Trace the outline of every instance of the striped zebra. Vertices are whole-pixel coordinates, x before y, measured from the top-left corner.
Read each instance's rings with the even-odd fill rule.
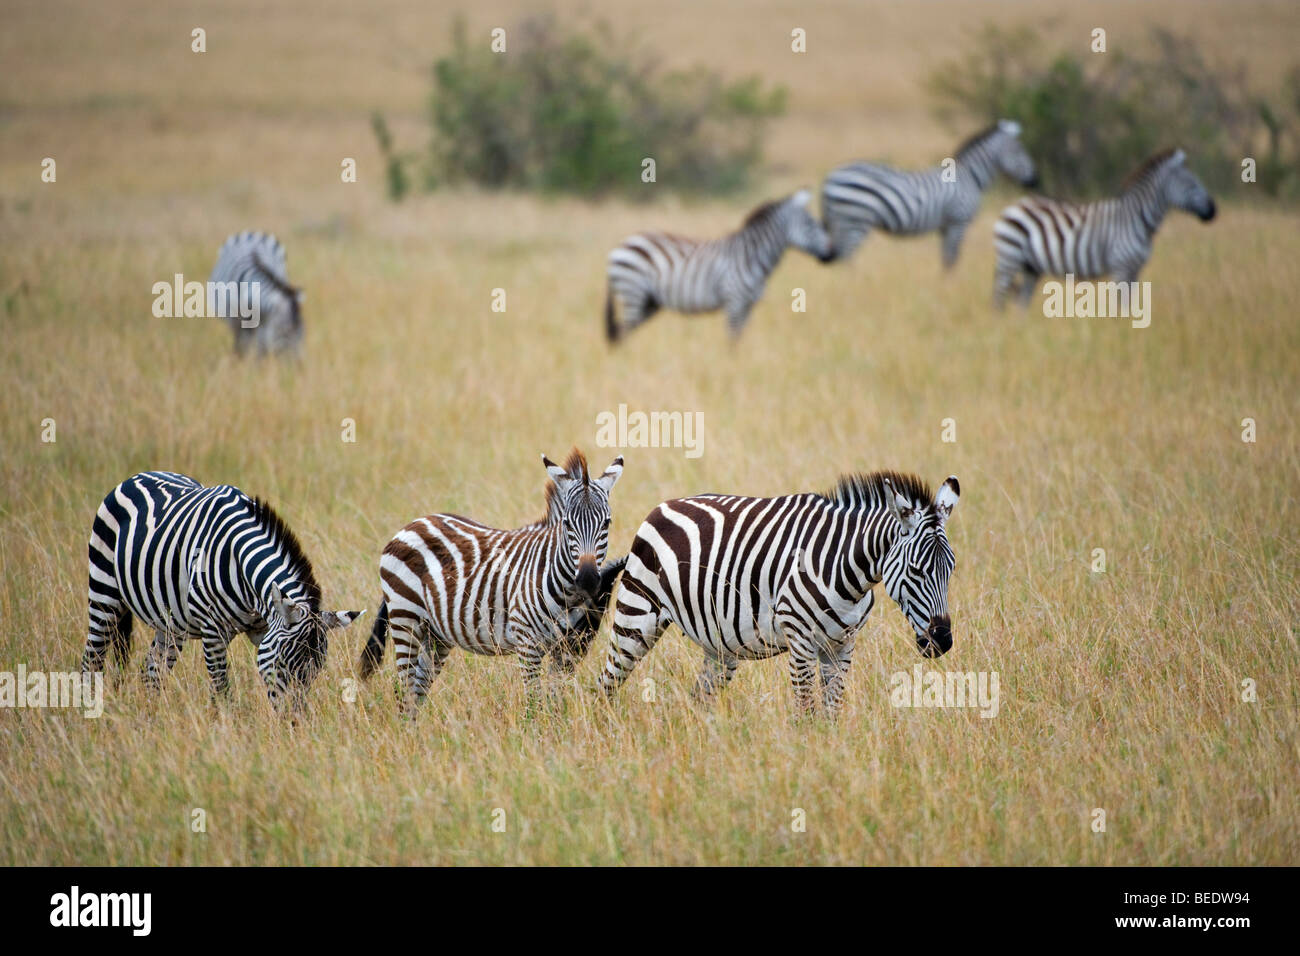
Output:
[[[609,253],[607,267],[606,332],[613,343],[664,307],[688,314],[725,310],[733,340],[741,333],[770,276],[788,247],[796,247],[827,263],[833,258],[828,234],[808,209],[812,192],[803,189],[789,197],[764,204],[753,211],[738,231],[717,240],[701,241],[658,232],[640,233],[627,238]]]
[[[838,710],[857,635],[874,604],[873,586],[881,580],[915,631],[918,648],[926,658],[947,653],[952,643],[947,595],[955,560],[944,529],[961,492],[956,477],[948,477],[935,496],[919,477],[891,472],[843,476],[831,493],[762,498],[710,494],[669,501],[658,506],[643,522],[633,541],[617,599],[612,638],[599,683],[605,694],[612,694],[673,622],[705,650],[705,661],[694,688],[696,697],[708,698],[731,680],[740,660],[757,660],[789,652],[789,672],[799,708],[813,710],[816,675],[820,674],[823,702],[829,715]]]
[[[1119,197],[1085,204],[1075,204],[1042,197],[1026,197],[1003,210],[993,229],[996,258],[994,302],[1000,308],[1019,279],[1019,299],[1027,305],[1041,276],[1071,274],[1083,280],[1112,275],[1118,282],[1134,282],[1151,255],[1154,235],[1169,208],[1183,209],[1208,222],[1217,214],[1214,200],[1186,163],[1184,151],[1169,149],[1150,157],[1128,177]]]
[[[257,649],[257,666],[273,703],[299,698],[326,661],[327,631],[348,626],[362,611],[320,611],[321,592],[309,562],[294,534],[268,504],[228,485],[206,487],[184,475],[156,471],[137,474],[111,490],[97,510],[89,543],[89,631],[82,661],[82,672],[101,671],[110,646],[119,665],[125,667],[129,654],[134,616],[156,632],[144,665],[145,682],[155,689],[175,664],[185,639],[201,639],[214,694],[228,691],[227,648],[236,633],[245,632]]]
[[[303,325],[300,306],[305,294],[288,282],[284,247],[275,236],[261,232],[245,231],[230,236],[220,248],[217,261],[209,280],[211,285],[224,285],[226,303],[257,302],[257,324],[248,319],[248,328],[236,309],[226,308],[225,320],[233,330],[235,353],[242,356],[254,347],[259,355],[282,352],[297,355],[301,348]]]
[[[562,468],[542,456],[548,474],[546,519],[512,531],[498,530],[456,515],[435,514],[413,522],[397,533],[381,554],[380,573],[383,596],[379,615],[358,666],[361,676],[368,679],[381,661],[388,632],[392,634],[398,674],[408,711],[420,705],[454,647],[482,655],[518,654],[529,696],[536,692],[543,658],[550,652],[555,669],[570,673],[586,651],[599,624],[601,591],[606,603],[623,561],[613,562],[600,570],[606,555],[610,519],[609,493],[623,471],[623,459],[618,456],[601,476],[591,477],[585,457],[575,448]]]
[[[943,266],[949,269],[956,263],[965,231],[978,212],[983,193],[1001,173],[1029,188],[1038,185],[1035,165],[1019,140],[1021,126],[1014,121],[1002,120],[959,145],[953,166],[942,165],[919,171],[902,171],[885,165],[857,162],[834,169],[824,180],[822,188],[822,213],[832,238],[836,259],[850,256],[872,228],[904,237],[936,231],[940,233]]]

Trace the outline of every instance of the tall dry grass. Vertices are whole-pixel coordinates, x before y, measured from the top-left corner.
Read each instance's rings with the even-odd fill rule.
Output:
[[[616,408],[704,411],[706,448],[697,461],[674,449],[631,449],[614,498],[613,546],[626,549],[641,517],[662,498],[707,490],[765,494],[827,487],[841,470],[895,467],[962,479],[963,497],[952,522],[954,648],[938,667],[1000,673],[1000,713],[891,708],[889,676],[919,661],[905,621],[884,595],[861,637],[839,723],[796,720],[782,662],[747,664],[712,711],[688,702],[699,651],[670,631],[611,707],[591,693],[605,638],[572,684],[529,719],[513,664],[454,654],[417,721],[397,719],[390,664],[353,699],[349,682],[370,615],[335,640],[306,717],[293,727],[268,712],[246,642],[232,647],[233,697],[213,708],[198,648],[183,653],[174,685],[154,701],[129,674],[98,721],[63,712],[0,710],[0,860],[6,863],[1287,863],[1296,861],[1297,693],[1297,348],[1296,217],[1229,195],[1212,226],[1171,216],[1151,262],[1153,325],[990,312],[992,197],[952,275],[940,273],[937,241],[869,240],[854,260],[828,269],[794,253],[779,267],[739,349],[728,350],[722,320],[660,315],[614,353],[601,340],[602,254],[626,233],[651,224],[706,236],[732,227],[743,205],[661,203],[643,208],[458,192],[386,206],[366,120],[371,107],[404,108],[414,136],[426,62],[449,26],[448,12],[406,3],[361,20],[351,6],[310,16],[281,3],[259,34],[252,5],[194,17],[44,4],[6,9],[0,141],[0,323],[0,670],[75,669],[85,633],[85,544],[95,505],[116,482],[142,468],[171,468],[270,497],[310,550],[330,606],[376,608],[378,553],[395,529],[417,514],[454,509],[506,526],[541,515],[542,453],[580,444],[597,460],[595,415]],[[930,161],[953,137],[930,123],[918,85],[928,66],[985,16],[1049,19],[1048,4],[929,9],[828,3],[808,9],[771,3],[743,17],[690,5],[689,32],[632,3],[625,20],[673,58],[764,71],[791,86],[791,116],[774,130],[770,193],[812,182],[832,163],[859,154]],[[288,244],[291,276],[307,288],[308,357],[300,367],[233,360],[226,330],[204,320],[152,318],[150,286],[176,272],[203,279],[227,231],[274,228]],[[1254,49],[1263,80],[1295,50],[1296,18],[1284,4],[1154,4],[1052,14],[1062,36],[1097,17],[1115,32],[1175,18],[1231,56]],[[810,29],[807,61],[763,52],[790,34],[786,22]],[[206,61],[187,53],[190,21],[210,20]],[[523,3],[472,11],[470,26],[510,21]],[[362,183],[338,183],[341,157],[359,157]],[[43,155],[59,158],[57,185],[36,181]],[[789,311],[794,287],[808,291],[808,313]],[[490,312],[492,289],[507,289],[508,312]],[[57,421],[57,443],[40,442],[42,419]],[[1091,832],[1092,809],[1107,810],[1107,832]],[[1245,417],[1258,422],[1258,442],[1240,441]],[[1244,678],[1257,681],[1258,703],[1241,702]],[[342,419],[356,420],[357,443],[341,442]],[[1092,549],[1106,549],[1107,572],[1091,572]],[[193,809],[207,811],[207,833],[191,832]],[[640,679],[657,681],[656,702],[641,699]],[[941,441],[943,419],[956,419],[956,443]]]

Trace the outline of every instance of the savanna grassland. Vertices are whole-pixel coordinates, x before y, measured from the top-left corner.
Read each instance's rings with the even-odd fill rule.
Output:
[[[871,238],[851,261],[827,267],[794,252],[781,263],[738,348],[729,349],[721,319],[659,315],[613,352],[602,338],[603,254],[626,233],[652,226],[701,237],[728,231],[762,198],[816,183],[830,166],[861,155],[916,165],[938,161],[964,134],[934,121],[920,80],[985,20],[1031,22],[1060,44],[1103,24],[1113,50],[1166,22],[1271,85],[1300,49],[1300,15],[1290,3],[1005,4],[761,3],[555,4],[558,16],[614,19],[675,66],[705,62],[732,75],[755,71],[789,88],[789,112],[771,127],[763,183],[748,196],[717,201],[585,202],[460,189],[389,204],[368,117],[381,108],[406,146],[423,144],[428,63],[447,46],[456,5],[411,2],[171,5],[6,0],[0,19],[0,670],[75,670],[86,633],[86,541],[96,505],[116,482],[144,468],[172,469],[269,497],[311,554],[329,607],[369,609],[334,641],[306,715],[294,726],[270,712],[246,641],[231,647],[232,697],[212,706],[200,649],[190,646],[160,700],[134,678],[149,635],[137,623],[132,671],[97,720],[58,710],[0,710],[0,862],[71,864],[531,863],[1140,864],[1295,863],[1300,849],[1297,615],[1300,611],[1297,213],[1239,191],[1221,196],[1213,224],[1171,213],[1146,273],[1153,295],[1151,326],[991,309],[991,220],[1012,189],[989,196],[952,275],[940,270],[938,241]],[[705,413],[704,452],[632,448],[613,498],[612,550],[625,551],[642,517],[662,499],[706,490],[764,494],[826,489],[842,471],[890,467],[961,480],[963,496],[951,522],[954,649],[937,667],[1000,674],[1000,712],[891,708],[889,676],[919,662],[909,626],[884,592],[859,641],[840,721],[796,719],[783,659],[747,665],[711,711],[688,701],[700,651],[673,629],[610,706],[592,693],[605,634],[574,681],[529,717],[514,663],[454,654],[416,721],[397,717],[392,663],[354,695],[355,663],[379,600],[377,556],[396,528],[429,511],[458,511],[507,527],[542,515],[540,456],[581,445],[601,467],[618,451],[595,447],[596,416],[619,405]],[[291,277],[306,288],[307,350],[299,366],[233,359],[227,330],[213,320],[153,318],[151,285],[176,273],[204,280],[225,235],[240,228],[272,229],[287,243]],[[470,35],[516,22],[532,3],[463,4]],[[809,53],[789,53],[791,27],[808,30]],[[357,158],[360,182],[340,183],[342,158]],[[192,27],[206,28],[208,53],[190,53]],[[39,181],[45,156],[57,159],[57,183]],[[793,288],[807,291],[807,313],[790,311]],[[495,288],[507,290],[507,312],[490,311]],[[191,832],[193,809],[206,811],[206,833]],[[656,701],[642,700],[641,679],[656,680]]]

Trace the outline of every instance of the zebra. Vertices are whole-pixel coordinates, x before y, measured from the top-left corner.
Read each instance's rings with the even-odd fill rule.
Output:
[[[608,495],[624,469],[621,455],[599,477],[592,477],[585,457],[575,448],[562,467],[541,456],[548,474],[546,519],[518,529],[503,532],[458,515],[436,514],[409,523],[386,545],[379,564],[383,596],[379,613],[359,663],[359,674],[366,680],[381,662],[387,636],[391,632],[405,709],[415,711],[454,647],[482,655],[517,654],[530,699],[537,691],[542,661],[549,652],[555,669],[568,674],[585,654],[601,618],[601,593],[606,604],[623,560],[601,567],[606,556],[611,515]]]
[[[294,534],[266,502],[229,485],[204,486],[187,475],[152,470],[135,475],[116,486],[98,507],[89,542],[89,631],[82,659],[82,672],[101,671],[110,646],[119,667],[127,665],[134,616],[156,631],[142,670],[146,685],[155,690],[176,662],[185,639],[201,639],[214,697],[228,692],[227,648],[236,633],[245,632],[257,649],[257,665],[273,705],[292,697],[297,704],[326,659],[327,631],[348,626],[362,611],[320,611],[321,591],[308,560]]]
[[[759,660],[789,651],[789,673],[799,710],[813,711],[816,673],[820,673],[823,705],[829,716],[838,712],[857,634],[874,605],[874,585],[881,581],[915,631],[918,650],[927,658],[939,657],[952,647],[947,585],[956,562],[944,529],[961,493],[957,477],[949,476],[935,494],[915,475],[885,471],[842,476],[832,491],[764,498],[708,494],[663,502],[648,515],[634,538],[619,590],[610,645],[599,680],[600,690],[611,696],[672,622],[705,650],[705,660],[692,693],[706,701],[733,678],[740,660]]]
[[[1186,155],[1182,149],[1168,149],[1151,156],[1128,177],[1118,197],[1077,205],[1043,197],[1026,197],[1003,210],[993,229],[996,260],[993,303],[1000,308],[1019,277],[1021,302],[1027,306],[1040,276],[1073,274],[1077,278],[1089,279],[1110,275],[1120,282],[1135,282],[1151,254],[1154,235],[1170,207],[1187,210],[1207,222],[1217,215],[1214,200],[1193,172],[1185,166]]]
[[[738,231],[716,240],[700,241],[656,231],[631,235],[609,253],[607,264],[606,333],[613,344],[663,307],[686,313],[702,313],[725,309],[733,341],[739,337],[770,276],[788,247],[794,246],[827,263],[833,258],[830,239],[822,225],[807,209],[812,193],[806,189],[755,208]]]
[[[964,233],[978,211],[983,193],[1001,173],[1029,188],[1038,185],[1036,167],[1019,139],[1021,128],[1017,122],[1003,119],[960,145],[951,166],[946,163],[920,171],[902,171],[886,165],[857,162],[838,167],[827,175],[822,186],[822,213],[832,238],[836,258],[849,257],[873,227],[901,237],[939,231],[943,267],[950,270],[957,261]]]
[[[235,353],[242,356],[255,347],[259,355],[281,352],[296,356],[300,351],[303,334],[301,303],[305,297],[303,291],[288,282],[284,247],[274,235],[252,231],[245,231],[230,236],[220,248],[217,261],[209,280],[211,287],[225,285],[226,315],[222,316],[233,330]],[[257,324],[244,328],[244,321],[230,303],[256,302]]]

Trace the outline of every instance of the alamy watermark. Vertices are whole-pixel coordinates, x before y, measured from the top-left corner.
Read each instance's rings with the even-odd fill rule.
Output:
[[[176,273],[172,283],[161,281],[154,283],[151,290],[154,297],[152,313],[157,318],[174,318],[187,317],[239,319],[241,328],[250,329],[259,327],[261,301],[260,282],[213,282],[184,281],[183,274]]]
[[[19,664],[16,672],[0,671],[0,708],[29,709],[57,708],[66,709],[82,709],[86,718],[97,718],[102,715],[104,698],[102,673],[27,671],[25,665]]]
[[[1044,297],[1043,314],[1050,318],[1101,318],[1114,317],[1131,318],[1132,328],[1147,328],[1151,322],[1151,303],[1150,282],[1132,282],[1076,280],[1074,274],[1068,273],[1064,283],[1055,280],[1044,282],[1043,293]]]
[[[596,415],[596,444],[603,448],[683,448],[687,459],[701,458],[704,446],[704,416],[702,411],[689,412],[683,411],[629,411],[627,404],[620,404],[616,412],[602,411]]]
[[[962,708],[979,708],[981,718],[994,718],[1000,709],[1000,684],[998,672],[966,672],[926,670],[918,662],[911,672],[899,671],[890,676],[890,702],[893,707]]]

